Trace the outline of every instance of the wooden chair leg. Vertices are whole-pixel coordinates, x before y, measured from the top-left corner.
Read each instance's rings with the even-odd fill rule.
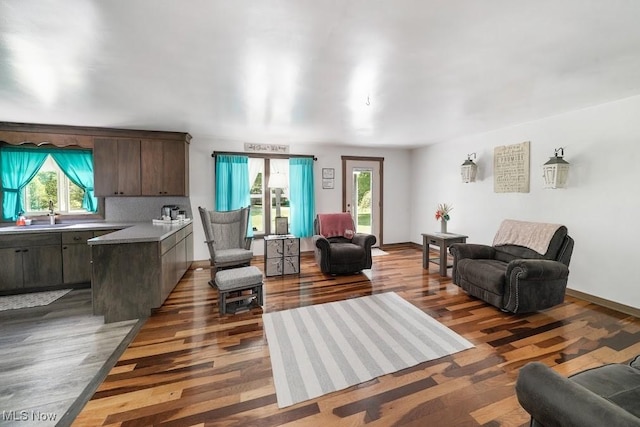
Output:
[[[219,291],[219,299],[218,297],[219,303],[219,311],[220,315],[222,315],[226,314],[226,292]]]

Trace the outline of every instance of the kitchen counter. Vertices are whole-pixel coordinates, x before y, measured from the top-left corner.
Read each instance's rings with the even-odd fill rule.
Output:
[[[58,223],[53,225],[49,224],[37,224],[26,226],[4,226],[0,227],[0,235],[7,235],[27,233],[46,233],[51,232],[74,231],[120,229],[130,227],[137,223],[109,222],[83,222],[79,223]]]
[[[150,222],[88,222],[71,224],[59,223],[54,225],[46,224],[41,224],[26,226],[14,226],[0,227],[0,235],[13,235],[27,233],[46,233],[72,231],[99,230],[119,229],[118,231],[90,239],[86,242],[91,245],[118,244],[144,242],[154,242],[161,241],[185,226],[192,223],[193,219],[189,219],[177,224],[163,224],[157,225]]]
[[[140,223],[136,223],[126,228],[101,236],[87,240],[89,245],[98,245],[149,242],[158,242],[163,240],[182,228],[192,223],[192,218],[177,224],[161,224],[157,225],[150,222]]]

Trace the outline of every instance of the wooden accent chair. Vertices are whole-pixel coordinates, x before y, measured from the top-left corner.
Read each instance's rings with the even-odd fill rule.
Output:
[[[213,211],[198,207],[202,221],[207,245],[210,253],[211,279],[209,284],[213,286],[216,273],[220,268],[236,267],[249,265],[253,256],[251,248],[252,237],[247,237],[247,230],[249,222],[250,207],[229,211]]]
[[[568,268],[575,241],[567,234],[567,228],[561,225],[510,220],[504,220],[495,236],[493,246],[464,243],[457,243],[450,246],[449,250],[454,259],[452,281],[470,294],[505,311],[516,313],[525,313],[546,309],[562,303],[564,299],[569,272]]]

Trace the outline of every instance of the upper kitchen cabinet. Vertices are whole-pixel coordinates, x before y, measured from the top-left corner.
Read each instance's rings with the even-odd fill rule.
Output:
[[[95,195],[100,197],[123,196],[141,196],[141,179],[140,175],[141,167],[141,141],[136,139],[110,138],[95,138],[93,151],[94,157],[94,189]]]
[[[188,150],[189,146],[186,140],[181,141],[171,140],[141,140],[141,191],[143,196],[188,196],[189,189],[188,176]]]
[[[94,191],[96,196],[103,197],[128,196],[188,196],[189,184],[189,148],[191,137],[188,133],[161,131],[36,124],[22,123],[0,122],[0,143],[15,145],[29,144],[63,147],[93,149],[94,161]]]

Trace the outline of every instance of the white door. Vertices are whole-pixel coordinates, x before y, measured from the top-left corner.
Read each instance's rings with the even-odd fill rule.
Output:
[[[345,193],[343,196],[345,210],[351,213],[356,227],[356,232],[367,233],[372,234],[376,236],[376,242],[375,246],[379,246],[382,242],[381,224],[382,222],[381,211],[381,162],[377,160],[363,160],[347,159],[345,162]]]

